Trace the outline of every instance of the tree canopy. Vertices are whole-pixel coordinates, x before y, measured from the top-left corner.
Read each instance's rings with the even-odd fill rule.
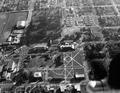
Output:
[[[60,37],[61,29],[61,15],[60,11],[61,12],[59,8],[55,9],[56,8],[51,9],[47,8],[46,9],[42,9],[38,11],[34,11],[33,14],[32,20],[30,24],[27,29],[26,34],[27,43],[28,41],[29,43],[30,44],[44,42],[48,41],[50,39],[58,39],[56,38]]]

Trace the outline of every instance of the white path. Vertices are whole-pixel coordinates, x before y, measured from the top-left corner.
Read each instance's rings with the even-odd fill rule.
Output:
[[[26,28],[28,26],[31,21],[32,15],[34,8],[34,4],[36,0],[30,0],[29,2],[28,15],[27,21],[26,24]]]

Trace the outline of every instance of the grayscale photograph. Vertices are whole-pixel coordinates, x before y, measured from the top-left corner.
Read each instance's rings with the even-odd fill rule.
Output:
[[[120,0],[0,0],[0,93],[120,93],[120,30]]]

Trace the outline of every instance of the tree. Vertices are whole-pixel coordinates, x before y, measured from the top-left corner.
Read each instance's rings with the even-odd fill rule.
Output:
[[[54,38],[52,39],[57,39],[60,33],[61,29],[61,24],[60,19],[61,21],[61,15],[59,13],[60,10],[58,9],[54,9],[56,8],[50,9],[46,8],[45,10],[42,10],[34,12],[33,15],[32,20],[30,24],[27,29],[26,34],[26,38],[29,44],[44,42],[46,42],[51,39]],[[57,35],[57,37],[53,37],[55,36]]]

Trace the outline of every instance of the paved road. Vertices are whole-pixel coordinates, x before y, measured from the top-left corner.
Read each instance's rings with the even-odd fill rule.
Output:
[[[31,21],[32,15],[34,8],[34,4],[36,0],[30,0],[29,5],[28,12],[29,10],[28,15],[28,16],[26,24],[26,28],[28,26]]]

